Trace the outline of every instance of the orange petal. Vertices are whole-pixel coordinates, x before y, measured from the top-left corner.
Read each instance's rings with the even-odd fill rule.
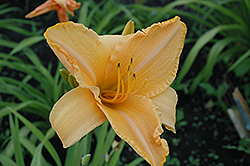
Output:
[[[77,3],[76,1],[72,0],[55,0],[58,5],[61,5],[59,6],[65,10],[65,11],[69,12],[71,16],[74,16],[74,12],[73,11],[80,8],[81,4],[82,3]]]
[[[170,87],[169,87],[162,93],[157,96],[151,98],[152,100],[158,108],[158,110],[161,114],[160,117],[162,121],[162,123],[164,123],[166,128],[174,132],[175,134],[176,130],[175,132],[176,113],[176,109],[177,99],[178,101],[177,95],[175,91],[175,90]]]
[[[68,17],[67,13],[66,12],[63,8],[58,8],[57,10],[57,14],[60,22],[67,22],[69,20]]]
[[[76,1],[72,0],[66,0],[67,11],[73,16],[74,16],[74,12],[72,11],[79,9],[81,5],[81,3],[77,3]]]
[[[117,45],[111,57],[111,60],[108,65],[107,71],[111,71],[112,67],[114,69],[118,61],[122,62],[121,63],[121,70],[123,73],[127,70],[127,66],[130,62],[130,58],[134,57],[134,71],[136,74],[137,78],[135,81],[134,90],[139,89],[144,83],[146,78],[146,83],[144,87],[137,93],[148,97],[152,97],[164,91],[172,82],[175,78],[178,67],[180,53],[181,53],[184,44],[184,40],[186,32],[186,28],[185,24],[181,22],[179,17],[175,17],[175,18],[165,22],[154,24],[150,27],[146,29],[141,31],[137,31],[128,41],[122,39]],[[113,82],[109,82],[111,89],[116,83],[117,73],[107,73],[108,76],[107,81],[114,80]]]
[[[160,120],[157,114],[155,105],[151,100],[144,96],[136,95],[130,95],[125,102],[119,104],[107,105],[102,105],[98,104],[101,109],[108,119],[116,133],[123,139],[142,157],[149,163],[154,166],[158,166],[163,165],[169,152],[168,146],[166,140],[159,138],[163,131]]]
[[[57,8],[56,3],[51,0],[47,0],[46,2],[39,6],[34,10],[25,16],[25,18],[32,18],[46,13],[52,10],[55,10]]]
[[[85,87],[90,86],[95,86],[102,87],[105,72],[108,60],[110,59],[111,51],[106,45],[99,41],[98,35],[92,30],[85,27],[84,25],[71,22],[65,23],[60,23],[50,28],[48,28],[44,35],[47,41],[57,56],[64,65],[73,76],[75,76],[81,87]]]
[[[54,106],[50,114],[50,120],[52,127],[57,133],[61,140],[63,144],[64,148],[66,148],[72,145],[95,128],[103,123],[107,120],[105,116],[96,104],[94,97],[90,90],[78,87],[66,93],[61,99],[60,98]]]

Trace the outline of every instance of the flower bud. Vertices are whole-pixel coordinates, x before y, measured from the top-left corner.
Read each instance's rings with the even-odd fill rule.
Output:
[[[133,34],[134,32],[134,22],[130,20],[129,20],[126,25],[122,33],[123,36],[130,34]]]
[[[70,73],[65,69],[60,69],[60,74],[64,80],[68,82],[68,76]]]
[[[83,166],[87,166],[89,163],[91,156],[91,154],[87,154],[81,158],[81,162]]]
[[[76,88],[79,84],[76,80],[74,76],[70,74],[68,76],[68,81],[72,88]]]

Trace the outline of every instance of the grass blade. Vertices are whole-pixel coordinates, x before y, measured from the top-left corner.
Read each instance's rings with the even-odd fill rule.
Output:
[[[188,72],[193,64],[198,54],[203,47],[212,40],[215,36],[216,35],[222,31],[231,29],[232,30],[237,29],[241,29],[241,26],[239,25],[220,25],[222,26],[218,26],[206,32],[206,33],[199,37],[197,41],[188,54],[186,59],[182,67],[181,71],[180,71],[176,80],[174,86],[178,87],[180,84],[182,80]]]
[[[16,45],[10,53],[12,55],[20,51],[25,48],[35,44],[45,39],[44,38],[43,36],[31,36],[33,37],[26,38],[21,41],[21,42]]]
[[[204,68],[204,81],[207,82],[210,78],[212,74],[213,68],[216,63],[216,59],[217,60],[219,55],[223,50],[223,49],[231,43],[235,43],[235,42],[243,40],[241,38],[233,37],[230,37],[220,40],[214,44],[210,50],[208,55],[207,62]]]
[[[137,158],[131,162],[127,165],[125,166],[136,166],[142,162],[143,160],[144,162],[144,159],[140,157]]]
[[[26,107],[32,103],[32,101],[25,101],[27,102],[23,102],[19,104],[11,105],[13,106],[3,107],[0,111],[0,118],[4,118],[3,117],[10,114],[11,112],[9,109],[11,108],[13,110],[18,111]]]
[[[80,10],[78,19],[78,23],[81,23],[85,25],[85,24],[87,21],[87,17],[89,5],[89,2],[85,1]]]
[[[9,114],[10,129],[11,131],[12,139],[14,144],[15,158],[18,166],[25,166],[24,161],[24,159],[22,153],[20,141],[19,136],[19,126],[17,118],[15,116],[15,123],[14,125],[13,119],[11,114]]]
[[[115,152],[111,158],[110,163],[109,161],[109,166],[114,166],[118,165],[121,153],[124,147],[126,142],[124,140],[120,140],[122,141],[120,145],[119,146],[119,150]]]
[[[20,13],[21,9],[17,7],[8,7],[10,8],[2,9],[0,11],[0,15],[1,15],[14,11],[19,11]]]
[[[28,127],[32,132],[33,133],[34,133],[41,142],[44,140],[44,136],[42,132],[34,125],[25,118],[20,114],[14,110],[13,111],[10,107],[10,110],[15,116],[19,118],[20,121],[22,121],[22,123]],[[53,145],[48,141],[44,143],[45,148],[46,148],[54,160],[56,162],[57,166],[62,166],[60,159],[57,152],[56,151],[53,146]]]
[[[98,34],[102,34],[101,33],[106,26],[110,24],[111,20],[117,16],[117,14],[121,12],[122,11],[118,8],[114,9],[114,10],[109,12],[106,17],[102,18],[104,19],[99,23],[97,29],[96,27],[96,31]]]
[[[55,133],[53,129],[51,127],[47,132],[43,140],[37,147],[35,151],[35,153],[31,163],[31,166],[42,166],[42,160],[43,158],[42,153],[42,149],[45,142],[46,142],[55,135]]]
[[[104,145],[105,138],[107,133],[107,131],[109,124],[110,123],[106,122],[104,123],[99,127],[95,129],[95,131],[97,135],[97,144],[95,150],[95,151],[91,165],[94,166],[100,165],[101,160],[104,160],[101,156],[106,154],[102,154],[102,150]]]
[[[6,156],[2,154],[0,154],[0,163],[4,164],[2,165],[5,166],[18,166],[12,159],[7,156]]]
[[[248,49],[244,54],[240,56],[240,58],[226,71],[230,72],[231,71],[236,67],[247,58],[250,56],[250,49]]]

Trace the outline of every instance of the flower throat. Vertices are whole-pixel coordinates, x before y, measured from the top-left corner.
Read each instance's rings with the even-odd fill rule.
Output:
[[[116,91],[112,90],[104,90],[100,93],[100,97],[103,102],[107,103],[111,103],[116,104],[121,103],[125,101],[129,95],[129,94],[133,94],[137,92],[145,85],[145,80],[144,83],[138,90],[134,91],[132,91],[136,77],[136,75],[133,71],[133,58],[131,58],[130,63],[127,68],[127,70],[125,74],[127,74],[127,83],[126,92],[125,89],[124,82],[122,78],[124,74],[125,73],[121,73],[120,68],[121,65],[119,61],[117,65],[118,76],[118,80],[117,87]]]

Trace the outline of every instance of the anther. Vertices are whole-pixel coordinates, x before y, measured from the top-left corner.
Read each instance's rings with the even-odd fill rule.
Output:
[[[136,79],[136,75],[137,74],[133,73],[133,79]]]

